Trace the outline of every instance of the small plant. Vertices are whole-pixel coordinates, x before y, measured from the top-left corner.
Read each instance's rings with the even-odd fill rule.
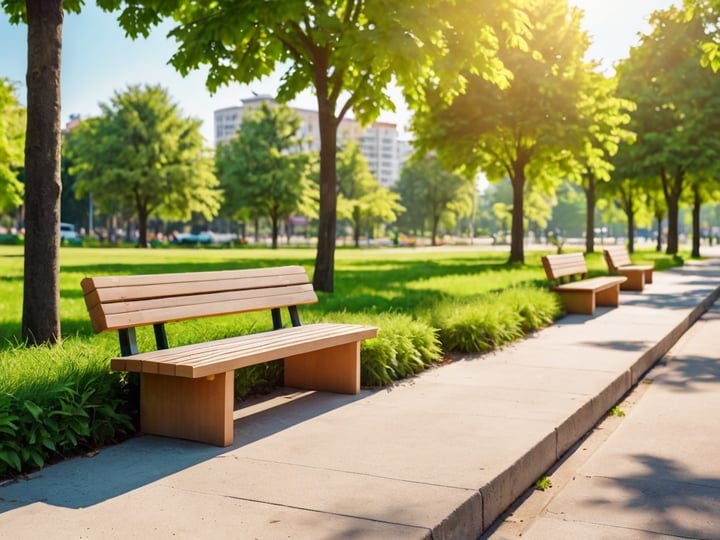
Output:
[[[544,475],[536,481],[535,486],[537,490],[544,491],[552,487],[552,483],[551,478],[546,475]]]
[[[621,409],[617,406],[613,406],[609,412],[609,416],[623,417],[627,414]]]

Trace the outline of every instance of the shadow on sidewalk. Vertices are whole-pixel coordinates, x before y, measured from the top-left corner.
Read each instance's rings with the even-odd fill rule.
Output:
[[[610,511],[605,514],[613,525],[619,526],[613,519],[612,507],[618,504],[642,515],[645,522],[652,523],[652,530],[684,538],[705,538],[714,519],[720,527],[720,500],[717,496],[720,492],[720,477],[698,477],[692,472],[678,465],[676,461],[646,454],[639,454],[631,457],[645,468],[647,472],[616,478],[595,478],[603,483],[607,482],[622,490],[623,494],[619,501],[617,494],[613,494],[611,500],[600,496],[588,499],[588,504],[594,506],[599,515],[603,515],[603,509]],[[599,489],[598,493],[605,493],[604,489]],[[692,523],[699,523],[698,528]]]
[[[292,427],[296,425],[372,395],[368,390],[356,395],[346,395],[317,392],[309,392],[260,412],[243,416],[242,408],[236,412],[234,444],[226,449],[183,440],[152,436],[139,436],[117,445],[105,448],[91,457],[74,458],[48,467],[0,488],[0,514],[35,503],[75,509],[96,505],[167,477]],[[277,394],[270,397],[277,399]]]

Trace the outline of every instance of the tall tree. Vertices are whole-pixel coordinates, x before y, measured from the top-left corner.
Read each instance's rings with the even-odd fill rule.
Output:
[[[526,180],[553,186],[568,168],[569,149],[579,146],[573,127],[579,124],[579,107],[584,70],[583,59],[589,40],[580,29],[581,11],[569,8],[566,0],[532,0],[522,3],[529,20],[532,34],[526,50],[510,47],[501,42],[498,57],[513,74],[513,79],[505,89],[490,83],[484,77],[468,74],[467,90],[446,107],[439,97],[432,101],[432,106],[414,117],[414,131],[423,149],[437,149],[442,160],[454,167],[463,165],[472,172],[480,167],[492,181],[510,177],[513,190],[510,262],[524,262],[524,196]]]
[[[62,37],[63,9],[78,10],[82,0],[33,0],[2,0],[2,8],[9,14],[11,23],[26,22],[28,26],[27,95],[27,125],[25,147],[25,235],[22,339],[29,344],[56,343],[61,337],[59,310],[59,234],[61,185],[60,172],[60,110],[60,66]]]
[[[690,179],[690,188],[692,211],[692,233],[691,256],[698,259],[701,256],[700,251],[701,229],[701,208],[702,204],[710,201],[717,201],[720,197],[720,185],[717,179],[717,175],[718,171],[713,171],[709,175],[693,175]]]
[[[300,118],[286,105],[270,106],[263,104],[260,109],[245,116],[236,136],[218,148],[216,155],[216,164],[221,183],[231,195],[230,202],[236,210],[247,209],[253,216],[256,212],[269,218],[272,226],[272,248],[277,249],[280,222],[298,210],[308,185],[308,167],[311,156],[301,151],[302,141],[297,135],[300,125]]]
[[[100,206],[114,205],[118,200],[125,209],[132,209],[138,221],[138,247],[148,246],[147,224],[150,216],[155,215],[167,219],[187,220],[193,212],[201,213],[208,219],[217,214],[220,203],[218,182],[212,171],[213,164],[205,149],[199,120],[183,117],[177,105],[172,102],[166,90],[158,86],[137,86],[116,93],[109,103],[101,103],[101,116],[86,120],[68,134],[68,152],[74,164],[72,172],[78,176],[74,186],[78,198],[93,194],[94,202]]]
[[[22,337],[28,345],[57,343],[61,338],[59,307],[59,237],[61,182],[60,71],[64,12],[80,12],[84,0],[0,0],[0,7],[9,15],[11,24],[26,23],[28,28],[27,87],[27,125],[25,147],[25,188],[24,205],[26,234],[25,238]],[[131,1],[120,16],[121,20],[134,19],[138,8]],[[98,5],[107,10],[120,8],[120,0],[97,0]],[[159,14],[155,11],[144,15],[147,21],[159,22]]]
[[[581,110],[581,121],[576,135],[583,144],[574,157],[578,164],[577,179],[585,194],[586,208],[586,223],[585,232],[587,253],[594,253],[595,212],[597,199],[596,190],[599,182],[605,182],[610,180],[612,168],[611,158],[617,153],[620,143],[634,141],[635,135],[624,127],[630,122],[630,112],[636,108],[633,102],[616,97],[617,79],[608,77],[596,71],[594,65],[589,64],[579,106]]]
[[[431,233],[431,245],[436,246],[439,227],[443,218],[458,211],[468,213],[473,203],[472,192],[475,188],[473,181],[453,171],[446,169],[435,156],[429,155],[422,159],[411,162],[403,168],[396,189],[400,196],[400,202],[407,208],[411,208],[422,217],[423,223],[427,225]]]
[[[700,174],[713,166],[720,150],[720,75],[702,67],[698,61],[701,45],[708,37],[701,20],[684,17],[676,8],[654,13],[651,19],[652,32],[642,38],[640,45],[632,49],[629,58],[618,66],[619,80],[618,92],[638,104],[629,127],[638,134],[638,140],[632,151],[636,158],[640,176],[660,178],[667,208],[668,224],[667,254],[678,253],[678,216],[681,199],[687,187],[688,174]]]
[[[370,229],[375,222],[394,222],[404,208],[398,203],[399,196],[381,185],[370,171],[367,161],[356,144],[348,142],[338,154],[337,158],[338,190],[338,216],[349,221],[353,229],[353,239],[355,247],[359,247],[361,234],[364,228]]]
[[[366,0],[287,0],[276,6],[254,0],[222,0],[210,3],[181,0],[149,0],[139,5],[129,0],[107,0],[117,6],[127,4],[135,9],[121,23],[131,35],[145,34],[160,14],[172,15],[179,24],[171,33],[180,45],[171,62],[182,74],[206,64],[209,68],[207,83],[211,91],[222,85],[234,82],[246,83],[270,74],[281,64],[286,70],[278,94],[278,100],[287,101],[309,87],[317,97],[320,138],[320,194],[318,244],[313,282],[316,289],[331,292],[334,287],[334,258],[337,214],[336,140],[339,123],[351,109],[360,122],[369,123],[384,109],[395,109],[386,91],[393,79],[404,89],[405,98],[412,108],[425,105],[424,83],[432,81],[448,99],[462,89],[466,79],[459,74],[462,67],[493,82],[502,82],[508,75],[495,55],[500,40],[513,39],[518,42],[524,29],[513,0],[498,2],[478,2],[474,0],[423,0],[419,2]],[[493,28],[502,29],[501,36]]]
[[[18,173],[23,165],[23,153],[25,141],[25,121],[26,111],[19,103],[16,96],[14,86],[7,80],[0,77],[0,211],[8,211],[17,208],[22,202],[23,191],[24,185],[18,180]]]

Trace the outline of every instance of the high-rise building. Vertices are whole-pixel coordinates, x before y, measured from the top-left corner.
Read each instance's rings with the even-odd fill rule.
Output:
[[[349,141],[355,142],[368,162],[369,167],[381,185],[390,188],[398,181],[400,168],[404,162],[406,156],[400,156],[399,150],[405,148],[402,142],[398,142],[397,126],[393,123],[376,122],[364,130],[358,122],[352,119],[344,119],[338,128],[337,141],[339,145]],[[230,107],[214,111],[216,145],[227,141],[233,137],[242,123],[243,115],[249,111],[259,108],[264,102],[273,107],[277,103],[271,96],[259,95],[242,100],[242,106]],[[306,149],[312,151],[320,151],[320,131],[317,111],[299,108],[291,108],[302,119],[298,135],[307,142]]]

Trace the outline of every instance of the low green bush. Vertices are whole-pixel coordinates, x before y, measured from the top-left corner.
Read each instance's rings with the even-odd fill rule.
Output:
[[[469,353],[487,352],[521,338],[525,333],[550,324],[561,312],[561,307],[555,295],[547,291],[528,287],[510,289],[497,293],[490,293],[471,298],[443,303],[432,313],[432,324],[439,329],[439,337],[444,350]]]
[[[0,245],[24,245],[24,239],[22,236],[15,234],[0,234]]]
[[[282,384],[283,369],[283,365],[282,361],[274,361],[261,364],[249,366],[235,370],[234,386],[236,398],[241,399],[253,394],[265,394]]]
[[[75,360],[61,359],[57,348],[35,348],[35,359],[25,358],[12,369],[2,369],[0,401],[0,477],[41,467],[46,463],[54,461],[114,442],[126,437],[135,431],[127,405],[128,401],[121,375],[110,373],[106,364],[101,365],[86,358]],[[4,355],[2,368],[13,361]],[[19,357],[29,356],[18,349]]]

